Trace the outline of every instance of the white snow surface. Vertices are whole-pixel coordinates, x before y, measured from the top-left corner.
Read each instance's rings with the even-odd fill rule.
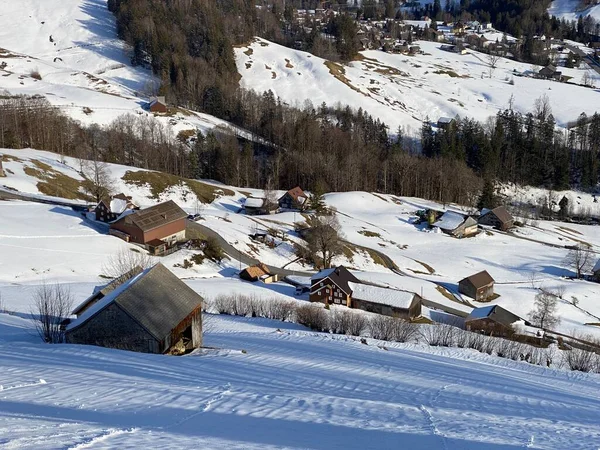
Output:
[[[600,407],[600,376],[565,372],[500,359],[470,350],[428,348],[405,344],[385,343],[385,347],[371,339],[366,346],[354,338],[308,332],[298,326],[261,319],[209,317],[204,343],[211,348],[185,357],[140,354],[89,346],[40,344],[29,332],[29,321],[0,313],[0,399],[0,441],[4,447],[24,449],[83,448],[324,449],[340,448],[361,450],[366,448],[455,449],[489,450],[518,448],[579,449],[595,448],[600,435],[597,412]]]
[[[576,21],[579,16],[589,16],[593,18],[597,21],[600,21],[600,4],[592,5],[586,8],[582,7],[582,0],[554,0],[551,5],[548,11],[549,14],[557,17],[560,19],[564,19],[570,21]]]
[[[271,89],[284,102],[301,107],[308,101],[316,108],[324,102],[328,105],[347,105],[357,110],[361,108],[388,125],[393,134],[401,125],[411,130],[407,135],[416,134],[425,119],[435,122],[441,117],[470,117],[482,121],[509,107],[511,96],[514,109],[524,112],[533,111],[535,100],[547,94],[557,125],[564,126],[584,112],[589,115],[597,111],[600,103],[600,92],[571,84],[517,76],[516,74],[537,72],[540,67],[501,58],[490,79],[486,54],[470,50],[468,54],[461,55],[441,50],[441,43],[420,41],[414,44],[420,46],[425,54],[413,56],[391,54],[376,50],[361,52],[363,59],[337,68],[343,71],[342,80],[338,79],[331,73],[324,60],[308,53],[288,48],[257,38],[249,46],[235,49],[241,86],[261,92]],[[560,68],[575,83],[580,83],[586,70]],[[600,84],[600,75],[592,72],[596,84]]]

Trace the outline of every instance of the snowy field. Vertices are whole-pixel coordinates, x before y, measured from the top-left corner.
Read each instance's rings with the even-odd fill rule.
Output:
[[[361,108],[389,125],[391,132],[395,132],[399,126],[409,127],[413,133],[418,131],[422,122],[428,117],[432,122],[441,117],[468,117],[483,121],[508,107],[512,95],[515,109],[524,112],[532,111],[536,99],[547,94],[556,122],[562,126],[575,119],[583,112],[589,115],[596,111],[600,102],[600,91],[569,84],[516,76],[521,73],[537,72],[540,67],[501,58],[491,78],[485,54],[474,51],[461,55],[441,50],[440,43],[420,41],[415,43],[424,51],[424,55],[408,56],[372,50],[361,52],[363,59],[346,66],[326,64],[324,60],[308,53],[287,48],[262,39],[256,39],[249,47],[235,48],[242,86],[260,92],[270,89],[285,102],[302,107],[307,100],[317,107],[324,102],[329,105],[346,104],[355,109]],[[561,68],[561,72],[575,83],[580,83],[585,70]],[[590,72],[596,83],[600,86],[600,75]]]
[[[551,5],[548,11],[549,14],[557,17],[560,19],[564,19],[570,21],[577,21],[579,16],[589,16],[595,19],[596,21],[600,21],[600,4],[594,5],[583,9],[581,0],[554,0]]]
[[[447,449],[500,450],[522,448],[555,449],[588,449],[597,447],[600,431],[597,413],[600,406],[600,376],[561,371],[504,360],[467,350],[428,348],[405,344],[382,344],[370,339],[367,346],[354,339],[305,331],[294,325],[262,319],[211,317],[206,326],[205,344],[216,349],[184,357],[150,355],[83,346],[39,344],[29,333],[27,321],[0,313],[0,447],[30,449],[81,448],[324,449]]]

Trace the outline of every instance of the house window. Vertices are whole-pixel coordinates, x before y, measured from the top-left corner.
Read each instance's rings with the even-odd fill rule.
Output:
[[[322,291],[318,291],[318,295],[321,296],[322,295]]]
[[[326,289],[326,293],[329,294],[329,289]]]
[[[324,285],[323,281],[322,283],[321,281],[320,286],[323,287]]]
[[[335,301],[336,304],[340,304],[341,302],[342,301],[338,298],[336,298]]]

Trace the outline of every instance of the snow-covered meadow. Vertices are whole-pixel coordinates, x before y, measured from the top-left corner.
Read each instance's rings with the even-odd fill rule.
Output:
[[[334,448],[489,449],[535,448],[552,449],[593,449],[600,437],[597,413],[600,403],[600,376],[560,371],[500,359],[469,350],[432,348],[370,340],[366,346],[356,339],[309,332],[295,325],[261,319],[211,317],[206,325],[205,344],[214,348],[184,357],[149,355],[85,346],[40,344],[28,332],[28,322],[18,317],[0,314],[0,444],[7,448],[31,449],[48,448],[89,448],[330,449]]]
[[[501,57],[490,79],[489,64],[485,54],[469,50],[468,54],[463,55],[441,50],[441,43],[420,41],[416,43],[425,54],[411,56],[387,53],[375,50],[361,51],[362,59],[346,65],[333,64],[308,53],[284,47],[262,39],[257,39],[248,46],[236,48],[238,70],[242,76],[241,86],[261,92],[270,89],[286,103],[302,107],[307,100],[316,107],[324,102],[332,107],[337,104],[348,105],[355,109],[361,108],[388,125],[393,133],[402,125],[417,133],[423,120],[437,121],[441,117],[469,117],[485,122],[487,118],[512,105],[517,111],[531,112],[538,98],[547,95],[558,125],[563,126],[574,120],[583,112],[589,115],[596,111],[600,102],[600,91],[571,84],[537,79],[519,75],[537,72],[540,68]],[[571,77],[572,83],[580,83],[585,69],[569,69],[560,67],[563,75]],[[596,83],[600,85],[600,75],[590,72]]]

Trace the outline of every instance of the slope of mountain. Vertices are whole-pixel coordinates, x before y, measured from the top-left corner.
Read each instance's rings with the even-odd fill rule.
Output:
[[[582,0],[554,0],[549,8],[548,13],[559,18],[571,21],[576,21],[579,16],[589,16],[600,22],[600,3],[588,6],[584,6]]]
[[[464,55],[441,50],[441,44],[433,42],[416,42],[425,54],[408,56],[371,50],[362,52],[359,60],[346,65],[331,63],[308,53],[287,48],[258,38],[248,46],[235,49],[238,69],[242,76],[241,85],[260,92],[270,89],[285,102],[302,107],[307,100],[317,107],[322,103],[348,105],[355,109],[361,108],[386,123],[393,132],[400,126],[410,127],[415,133],[426,118],[436,122],[439,117],[470,117],[482,121],[508,107],[511,102],[515,109],[525,112],[533,111],[536,99],[547,94],[556,122],[562,126],[578,117],[580,113],[593,114],[598,108],[600,95],[598,91],[568,83],[560,83],[527,77],[539,67],[502,58],[490,77],[487,56],[474,50]],[[580,83],[585,70],[560,68],[575,83]],[[590,73],[596,84],[600,83],[600,74]]]
[[[0,440],[6,448],[33,449],[68,448],[186,448],[254,450],[343,448],[348,450],[408,448],[413,449],[509,450],[519,448],[568,449],[594,449],[600,436],[597,412],[600,407],[600,376],[592,374],[570,373],[506,360],[469,350],[439,348],[382,342],[369,339],[366,346],[356,338],[309,332],[297,325],[260,319],[213,316],[206,323],[205,343],[213,349],[182,357],[151,355],[87,346],[40,344],[29,332],[29,321],[0,313],[0,397]]]
[[[115,19],[107,8],[107,0],[22,0],[18,1],[0,0],[0,93],[15,95],[41,95],[66,114],[85,124],[97,123],[103,125],[109,123],[121,114],[152,115],[145,110],[149,97],[158,90],[159,82],[148,69],[130,66],[129,48],[117,37]],[[226,122],[206,114],[175,108],[168,114],[158,118],[161,122],[170,124],[176,133],[182,130],[199,129],[205,133],[216,127],[236,129]]]

